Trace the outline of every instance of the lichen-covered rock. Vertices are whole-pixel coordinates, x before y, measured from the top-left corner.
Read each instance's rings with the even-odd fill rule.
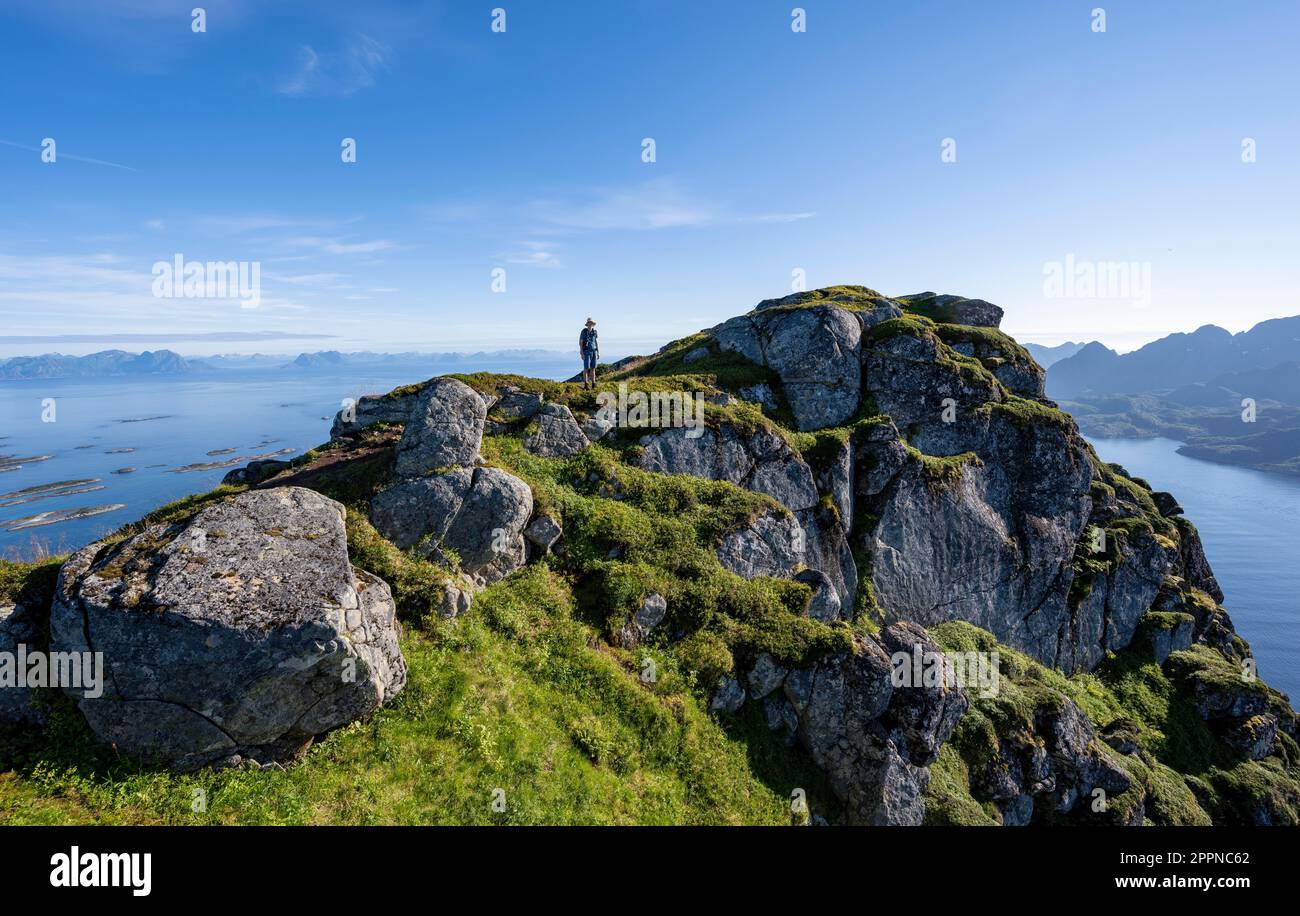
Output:
[[[609,411],[601,409],[594,412],[580,423],[581,430],[589,442],[598,442],[617,426],[616,417]]]
[[[450,565],[453,553],[460,570],[481,586],[495,582],[522,566],[527,558],[523,532],[533,509],[532,491],[524,481],[495,467],[460,468],[428,477],[400,481],[375,496],[371,502],[371,521],[379,532],[403,550],[415,547],[420,554]]]
[[[728,422],[714,428],[704,428],[697,437],[685,428],[671,428],[643,436],[634,462],[645,470],[725,481],[770,496],[794,512],[792,518],[759,517],[750,526],[725,536],[718,552],[724,566],[749,579],[756,575],[790,576],[801,563],[826,575],[834,586],[839,604],[851,606],[858,581],[844,517],[835,510],[828,514],[820,505],[821,497],[811,468],[779,435],[763,428],[743,434]],[[836,497],[849,509],[852,502],[847,481],[838,483]],[[852,458],[843,455],[842,476],[846,474]]]
[[[222,478],[221,485],[238,485],[242,484],[255,485],[268,479],[289,466],[289,461],[274,459],[256,459],[242,467],[233,469]]]
[[[1194,647],[1190,650],[1171,654],[1165,665],[1172,679],[1188,692],[1199,714],[1208,721],[1249,718],[1267,712],[1270,705],[1270,690],[1254,673],[1252,668],[1236,666],[1202,647]]]
[[[710,712],[736,713],[744,703],[746,696],[744,688],[734,677],[724,677],[720,681],[709,704]]]
[[[874,332],[863,352],[863,370],[867,388],[874,399],[879,413],[890,417],[911,444],[926,454],[953,455],[970,449],[964,440],[980,432],[972,427],[984,421],[977,409],[987,404],[1004,402],[1005,396],[996,378],[989,373],[954,361],[937,335],[927,332],[893,334],[876,339],[883,327]],[[950,399],[955,415],[951,422],[945,422],[945,407]]]
[[[1142,638],[1149,647],[1156,664],[1161,665],[1174,652],[1187,650],[1192,646],[1196,619],[1188,613],[1162,613],[1153,611],[1146,614],[1139,622],[1137,637]]]
[[[522,390],[516,386],[506,385],[497,389],[498,400],[492,408],[493,413],[510,422],[530,419],[542,409],[544,399],[541,394]]]
[[[1121,649],[1132,641],[1139,622],[1155,601],[1171,563],[1169,552],[1153,535],[1139,530],[1130,538],[1122,539],[1113,549],[1116,561],[1107,573],[1091,575],[1086,582],[1087,594],[1074,606],[1074,618],[1068,630],[1068,638],[1062,640],[1059,654],[1053,661],[1067,671],[1091,669],[1103,659],[1106,652]]]
[[[1223,732],[1223,739],[1229,746],[1248,759],[1261,760],[1274,752],[1280,723],[1275,715],[1263,714],[1245,718]]]
[[[524,439],[524,446],[528,451],[543,457],[567,457],[581,451],[589,446],[590,442],[566,405],[548,403],[542,407],[536,418],[537,429]]]
[[[1221,603],[1225,600],[1225,596],[1207,560],[1199,533],[1193,524],[1185,518],[1179,517],[1175,521],[1179,531],[1179,565],[1180,573],[1189,586],[1202,590],[1217,602]]]
[[[449,582],[445,587],[443,596],[438,608],[439,615],[445,618],[455,618],[468,611],[472,604],[472,591],[467,588],[462,588]]]
[[[795,575],[795,579],[809,586],[813,592],[806,610],[809,617],[824,622],[834,621],[844,616],[843,605],[833,582],[825,573],[814,569],[805,569]]]
[[[563,533],[561,522],[548,515],[544,515],[536,518],[525,528],[523,534],[525,538],[535,549],[538,556],[544,556],[550,553],[553,547]]]
[[[825,466],[818,468],[815,475],[818,492],[829,499],[839,518],[847,528],[854,517],[854,450],[850,441],[846,440],[835,452]]]
[[[779,687],[788,673],[788,669],[778,665],[769,653],[761,653],[756,659],[752,668],[746,676],[746,684],[748,688],[748,695],[755,699],[761,699],[766,697]]]
[[[642,450],[635,460],[637,465],[646,470],[670,474],[686,474],[713,480],[721,480],[771,496],[793,511],[816,506],[819,496],[811,469],[777,434],[761,429],[746,435],[727,422],[716,428],[698,430],[676,427],[643,436],[640,441]]]
[[[419,398],[420,391],[413,389],[408,391],[372,396],[362,396],[349,407],[342,408],[336,415],[331,428],[331,439],[352,434],[376,423],[406,424],[412,410]]]
[[[911,457],[877,499],[875,527],[863,532],[876,598],[892,619],[911,620],[929,627],[946,620],[965,620],[995,634],[1002,641],[1053,665],[1071,643],[1073,615],[1067,600],[1073,554],[1087,518],[1090,471],[1086,452],[1061,431],[995,419],[986,426],[975,459],[933,467],[924,460]]]
[[[912,624],[895,624],[882,631],[881,642],[858,637],[853,650],[825,656],[813,668],[793,671],[785,678],[783,691],[799,717],[798,739],[828,776],[833,790],[845,804],[848,823],[870,825],[920,825],[924,814],[923,796],[929,780],[929,769],[970,702],[963,689],[953,684],[893,686],[891,654],[939,651],[922,629]]]
[[[763,576],[785,578],[793,575],[803,558],[806,534],[793,516],[775,510],[758,515],[748,526],[726,533],[715,551],[723,567],[747,579]]]
[[[759,311],[733,319],[710,331],[723,350],[738,352],[755,362],[769,367],[778,373],[799,429],[810,430],[836,425],[851,417],[857,410],[860,394],[862,322],[849,310],[834,306],[813,306],[801,308]]]
[[[486,402],[472,388],[455,379],[443,377],[430,381],[420,392],[411,408],[402,437],[398,444],[395,467],[399,476],[414,477],[450,467],[472,465],[478,456],[487,412]]]
[[[658,628],[667,614],[667,604],[665,599],[657,593],[650,593],[643,601],[641,606],[629,618],[620,631],[620,644],[625,648],[632,648],[638,645]]]
[[[938,294],[928,291],[923,293],[907,295],[899,298],[906,300],[910,306],[921,311],[939,321],[960,325],[995,328],[999,327],[1004,314],[1000,307],[981,299],[969,299],[958,295],[948,294]]]
[[[771,411],[777,409],[778,405],[775,393],[770,385],[766,382],[761,382],[743,387],[737,391],[737,395],[743,400],[758,404]]]
[[[61,571],[51,615],[51,648],[56,651],[103,653],[106,678],[102,697],[92,698],[70,690],[95,735],[126,754],[183,770],[247,757],[261,762],[286,759],[303,751],[316,736],[367,716],[402,689],[407,671],[399,649],[394,603],[386,583],[349,565],[342,505],[300,487],[249,491],[205,508],[187,522],[153,526],[117,544],[93,544],[72,555]]]

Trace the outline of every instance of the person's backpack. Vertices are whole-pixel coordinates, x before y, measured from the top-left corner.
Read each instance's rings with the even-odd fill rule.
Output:
[[[580,333],[579,342],[581,351],[585,352],[589,349],[595,349],[595,333],[593,329],[584,327]]]

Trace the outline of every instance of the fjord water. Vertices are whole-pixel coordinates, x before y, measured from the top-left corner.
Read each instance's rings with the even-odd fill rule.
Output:
[[[163,377],[0,381],[0,457],[23,458],[50,456],[47,460],[22,462],[16,470],[0,471],[0,558],[27,558],[40,546],[56,553],[80,547],[170,501],[217,487],[225,473],[259,455],[289,458],[328,441],[331,422],[343,399],[385,392],[448,370],[406,367],[303,371],[288,369],[237,369]],[[44,512],[123,504],[123,508],[84,519],[11,531],[14,521]],[[577,369],[569,362],[530,361],[526,364],[484,365],[483,370],[556,378],[569,376]],[[95,490],[18,502],[14,492],[57,482],[83,480]],[[186,465],[232,462],[229,466],[181,472]],[[54,404],[54,422],[45,422],[47,401]],[[114,473],[132,467],[132,473]]]
[[[1172,492],[1200,531],[1208,558],[1225,595],[1225,605],[1240,635],[1249,642],[1259,665],[1259,674],[1269,685],[1288,694],[1294,703],[1300,700],[1300,478],[1201,461],[1178,454],[1179,442],[1159,438],[1146,440],[1120,439],[1091,439],[1100,457],[1146,480],[1153,488]]]

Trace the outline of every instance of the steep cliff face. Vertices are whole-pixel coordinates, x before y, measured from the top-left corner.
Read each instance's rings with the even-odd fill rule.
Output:
[[[666,455],[667,432],[649,442],[641,466],[732,481],[768,493],[797,513],[828,496],[836,507],[840,525],[800,519],[816,539],[845,540],[858,549],[862,567],[849,572],[834,548],[799,557],[804,564],[830,576],[844,605],[852,606],[845,585],[861,578],[885,620],[904,620],[932,626],[947,620],[969,621],[1047,664],[1069,671],[1090,669],[1110,651],[1126,647],[1168,574],[1178,574],[1184,550],[1199,555],[1193,530],[1184,537],[1140,491],[1114,470],[1103,469],[1071,419],[1043,396],[1044,373],[1024,349],[995,328],[1002,312],[987,302],[930,294],[894,301],[862,287],[838,287],[769,300],[750,313],[713,328],[690,346],[739,356],[774,375],[767,387],[777,402],[787,404],[798,432],[842,430],[851,446],[852,502],[826,483],[814,494],[802,459],[777,453],[760,466],[724,422],[707,449],[684,448]],[[655,359],[624,375],[654,371]]]
[[[176,533],[212,527],[210,518],[257,509],[249,533],[298,575],[324,541],[298,537],[268,509],[319,494],[341,614],[326,615],[345,637],[327,645],[362,645],[357,625],[379,646],[372,687],[341,690],[338,716],[304,724],[227,677],[237,666],[208,664],[199,697],[221,696],[214,727],[249,713],[257,734],[198,749],[161,747],[142,722],[130,728],[132,754],[183,763],[245,754],[280,757],[353,718],[365,718],[403,686],[407,666],[422,692],[441,682],[456,718],[460,783],[500,779],[504,758],[536,745],[575,782],[559,817],[596,820],[631,803],[608,786],[654,785],[648,797],[683,799],[670,815],[651,800],[628,819],[738,822],[788,819],[781,793],[791,792],[794,818],[855,824],[1300,823],[1300,750],[1291,702],[1258,679],[1248,644],[1236,634],[1195,528],[1172,497],[1101,461],[1067,415],[1043,395],[1043,370],[998,327],[1002,310],[983,300],[927,293],[890,299],[864,287],[840,286],[764,301],[747,314],[617,366],[594,392],[571,384],[485,374],[444,377],[365,399],[336,417],[329,444],[292,463],[244,468],[217,491],[165,509],[67,563],[56,597],[56,641],[70,641],[69,609],[99,607],[117,623],[139,616],[133,596],[167,594],[156,628],[175,604],[197,619],[227,621],[231,589],[267,586],[255,568],[239,566],[217,593],[173,594],[230,548],[194,553]],[[0,582],[0,606],[21,606],[22,633],[41,634],[50,591]],[[494,745],[491,723],[518,705],[532,709],[527,728]],[[127,698],[194,703],[165,678],[134,689]],[[526,799],[544,796],[532,750],[512,773]],[[404,756],[425,759],[426,731],[413,728],[410,749],[371,761],[380,773]],[[13,723],[44,719],[18,694],[0,712]],[[82,704],[97,736],[113,741],[122,728]],[[290,588],[284,614],[317,614]],[[422,693],[391,722],[438,705]],[[412,627],[398,655],[392,609]],[[205,650],[175,644],[178,671]],[[489,714],[476,698],[481,689],[496,698]]]

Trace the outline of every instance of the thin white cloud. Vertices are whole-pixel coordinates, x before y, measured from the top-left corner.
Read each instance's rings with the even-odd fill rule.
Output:
[[[339,285],[339,281],[347,279],[348,274],[325,272],[321,273],[286,275],[268,272],[265,276],[269,280],[294,285],[325,286],[333,288],[344,288]]]
[[[285,239],[285,243],[292,246],[317,249],[320,253],[334,255],[367,254],[396,248],[395,242],[384,239],[360,242],[347,242],[339,239],[314,236],[298,236]]]
[[[655,230],[672,228],[753,223],[790,222],[814,217],[810,212],[748,214],[685,192],[677,183],[669,179],[657,179],[629,188],[599,189],[566,199],[535,200],[531,209],[532,215],[543,223],[559,228],[577,230]]]
[[[357,221],[358,217],[338,220],[324,219],[309,220],[286,217],[273,213],[245,213],[202,216],[194,220],[196,227],[203,231],[219,235],[238,235],[247,233],[281,229],[290,230],[330,230]]]
[[[136,168],[114,162],[68,153],[58,147],[56,141],[55,148],[55,159],[52,165],[57,165],[59,161],[65,159],[110,167],[135,172],[139,171]],[[24,150],[35,153],[41,153],[43,149],[5,140],[0,140],[0,145],[3,145]]]
[[[319,52],[308,44],[299,49],[293,70],[278,81],[276,88],[277,93],[292,97],[315,95],[341,96],[346,97],[375,86],[378,73],[388,69],[391,53],[388,47],[370,36],[358,34],[337,52]]]
[[[509,263],[548,268],[557,268],[561,266],[561,262],[556,254],[552,243],[541,241],[524,241],[521,245],[521,249],[504,256],[504,260]]]

